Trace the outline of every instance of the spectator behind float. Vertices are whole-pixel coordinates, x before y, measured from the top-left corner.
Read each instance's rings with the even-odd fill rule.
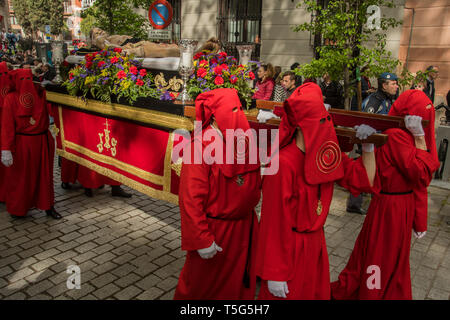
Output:
[[[343,99],[343,90],[342,86],[338,81],[332,80],[330,75],[327,73],[325,73],[322,78],[322,81],[319,86],[320,86],[324,100],[324,103],[329,105],[333,108],[337,108],[342,109],[344,108]]]
[[[379,76],[378,81],[378,87],[377,91],[371,94],[363,101],[362,106],[362,110],[365,112],[380,114],[388,114],[396,95],[399,88],[397,81],[398,81],[397,75],[393,73],[385,72]]]
[[[295,87],[298,87],[302,85],[302,78],[301,76],[295,75],[296,83],[295,82]],[[290,70],[295,73],[295,69],[297,69],[300,65],[300,63],[296,62],[291,65]]]
[[[256,91],[252,97],[252,99],[269,100],[271,99],[273,90],[275,85],[274,78],[273,80],[274,74],[274,69],[271,63],[266,63],[268,64],[263,64],[259,67],[257,72],[258,80],[256,83]]]

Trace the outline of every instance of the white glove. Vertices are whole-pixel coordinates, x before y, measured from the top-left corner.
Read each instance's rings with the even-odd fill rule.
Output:
[[[13,163],[13,159],[11,151],[7,150],[2,150],[1,157],[1,161],[6,167],[10,167]]]
[[[211,246],[207,248],[199,249],[197,251],[203,260],[204,259],[209,259],[215,256],[217,252],[221,252],[222,250],[221,246],[220,248],[213,240],[213,242]]]
[[[422,117],[418,116],[410,115],[406,115],[404,119],[406,128],[414,135],[412,136],[423,136],[425,135],[423,130],[422,123]]]
[[[257,119],[260,123],[264,123],[268,120],[274,118],[279,118],[279,117],[275,115],[272,111],[260,110],[259,111],[257,118]]]
[[[368,125],[362,124],[353,128],[356,130],[356,137],[361,140],[365,140],[366,139],[373,134],[376,133],[376,130]],[[365,152],[373,152],[374,150],[374,144],[370,143],[363,143],[362,146],[362,151]]]
[[[331,105],[329,104],[324,103],[325,109],[328,111],[331,107]]]
[[[420,239],[426,235],[426,231],[422,232],[417,232],[414,230],[413,229],[414,234],[417,239]]]
[[[287,296],[286,296],[289,292],[287,284],[287,282],[283,281],[274,281],[268,280],[268,286],[269,292],[273,295],[277,297],[283,298],[287,298]]]

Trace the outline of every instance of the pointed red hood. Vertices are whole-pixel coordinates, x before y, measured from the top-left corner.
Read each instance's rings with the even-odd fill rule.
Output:
[[[16,69],[13,75],[15,86],[15,90],[18,94],[19,104],[17,112],[19,116],[29,116],[40,113],[44,108],[46,102],[39,95],[32,80],[33,76],[30,69]]]
[[[0,65],[0,108],[2,108],[4,99],[6,96],[11,90],[12,85],[11,80],[11,79],[8,68],[6,62],[1,62]]]

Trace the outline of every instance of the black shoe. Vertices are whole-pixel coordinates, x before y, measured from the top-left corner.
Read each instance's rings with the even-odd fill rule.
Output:
[[[104,188],[104,185],[102,185],[98,188],[99,190]]]
[[[110,186],[112,187],[111,192],[112,196],[115,197],[131,198],[132,196],[132,194],[126,192],[119,186]]]
[[[85,190],[84,192],[87,197],[93,197],[93,194],[92,189],[88,188],[83,189]]]
[[[49,210],[46,210],[46,214],[54,219],[61,219],[62,217],[53,207]]]
[[[367,211],[366,210],[362,208],[352,207],[347,207],[346,211],[350,213],[355,213],[363,215],[366,215],[367,213]]]
[[[25,216],[19,216],[11,214],[10,213],[11,218],[16,219],[23,219],[27,217]]]
[[[68,190],[72,188],[71,184],[69,183],[62,182],[61,185],[62,188]]]

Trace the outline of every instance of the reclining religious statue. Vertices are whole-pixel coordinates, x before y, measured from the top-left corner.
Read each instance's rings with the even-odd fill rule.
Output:
[[[118,47],[128,54],[133,54],[137,57],[150,58],[179,57],[180,53],[178,45],[174,44],[156,43],[146,40],[133,43],[133,37],[126,35],[110,35],[105,31],[99,28],[93,28],[91,32],[91,41],[92,45],[100,49],[107,47],[113,48]]]

